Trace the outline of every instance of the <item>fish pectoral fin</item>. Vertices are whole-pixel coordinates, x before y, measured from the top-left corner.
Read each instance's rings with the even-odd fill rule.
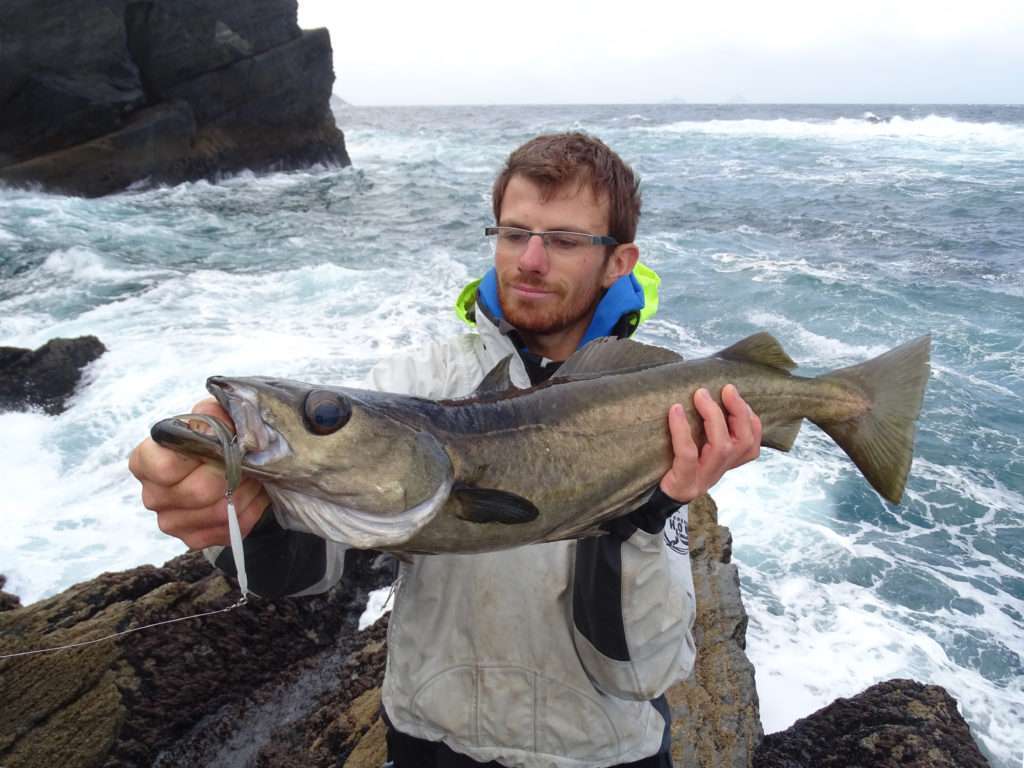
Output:
[[[488,523],[495,522],[507,524],[518,524],[531,522],[539,516],[539,510],[531,501],[513,493],[499,490],[462,485],[456,485],[451,495],[459,502],[457,516],[466,521],[476,523]]]
[[[796,419],[795,421],[769,426],[762,433],[761,445],[780,451],[787,452],[791,450],[799,433],[802,423],[802,419]]]
[[[552,381],[588,378],[606,374],[636,371],[682,361],[683,359],[678,353],[659,347],[645,344],[628,339],[619,339],[608,337],[602,337],[591,342],[568,358],[560,367],[553,377]]]
[[[748,337],[713,355],[713,357],[740,362],[754,363],[788,371],[795,369],[797,365],[784,350],[779,342],[770,334],[766,332],[759,332]]]

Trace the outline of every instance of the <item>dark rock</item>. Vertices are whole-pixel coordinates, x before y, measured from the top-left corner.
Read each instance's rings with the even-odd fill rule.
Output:
[[[841,698],[783,731],[765,737],[753,760],[756,768],[985,768],[989,765],[972,738],[969,727],[958,712],[956,702],[942,687],[921,684],[911,680],[896,679],[880,683],[849,699]]]
[[[66,399],[72,395],[81,377],[81,369],[107,351],[105,347],[94,335],[72,339],[53,339],[36,350],[7,347],[0,347],[0,410],[18,410],[30,407],[38,407],[51,414],[56,414],[64,411]]]
[[[151,98],[159,100],[173,98],[168,89],[208,72],[214,71],[293,40],[301,35],[297,22],[297,4],[295,0],[252,0],[244,2],[214,4],[206,0],[130,1],[125,10],[128,48],[140,71],[144,87]]]
[[[124,0],[5,0],[0,28],[0,166],[92,139],[120,126],[126,114],[146,103],[138,70],[127,49],[124,22]]]
[[[246,732],[246,738],[257,738],[254,750],[265,744],[273,728],[295,716],[281,691],[318,681],[330,658],[346,655],[344,636],[355,637],[353,629],[369,589],[390,575],[371,568],[374,553],[357,553],[344,585],[324,595],[299,599],[251,600],[247,605],[222,613],[238,599],[237,587],[209,565],[199,553],[189,553],[158,568],[150,566],[102,576],[20,610],[0,613],[0,655],[97,639],[119,631],[207,612],[212,615],[150,628],[77,649],[0,661],[0,764],[8,768],[48,765],[76,768],[88,766],[221,765],[225,762],[188,757],[190,743],[229,742],[238,725],[260,711],[271,715],[262,732]],[[332,668],[346,671],[342,660]],[[313,707],[315,696],[301,703]],[[343,685],[336,677],[326,682]]]
[[[326,29],[304,33],[297,27],[297,0],[242,0],[228,4],[214,0],[13,0],[0,29],[0,182],[21,186],[39,184],[52,191],[93,196],[111,193],[140,180],[171,183],[245,169],[288,169],[316,163],[349,164],[342,133],[337,129],[329,103],[334,78],[330,40]]]
[[[191,108],[183,102],[172,102],[136,112],[124,128],[96,139],[0,170],[0,174],[7,183],[25,185],[39,184],[51,191],[95,197],[122,189],[139,180],[148,179],[155,182],[179,180],[187,175],[188,161],[196,136],[196,127]]]
[[[336,127],[328,106],[333,78],[331,71],[318,66],[317,62],[332,59],[328,30],[305,32],[293,41],[170,89],[169,95],[187,102],[192,108],[200,127],[189,162],[188,175],[196,177],[254,167],[292,168],[318,163],[348,164],[342,134]]]
[[[9,611],[21,607],[20,598],[13,594],[3,591],[3,589],[6,585],[6,576],[0,574],[0,612]]]
[[[60,75],[49,73],[33,73],[22,79],[20,86],[4,104],[6,127],[0,135],[0,165],[5,155],[12,162],[62,149],[75,142],[88,140],[119,129],[127,115],[144,104],[144,97],[140,89],[125,91],[106,80],[91,76]]]

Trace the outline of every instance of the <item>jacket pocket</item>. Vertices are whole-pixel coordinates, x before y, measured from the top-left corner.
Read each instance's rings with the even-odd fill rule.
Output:
[[[478,671],[478,706],[479,745],[484,746],[509,746],[530,751],[536,751],[536,705],[537,675],[528,669],[513,667],[481,667]]]
[[[427,728],[436,729],[442,734],[448,734],[467,744],[476,744],[477,729],[476,718],[477,697],[476,670],[471,666],[461,666],[448,669],[434,676],[416,692],[410,708],[414,717]]]
[[[620,734],[608,714],[600,704],[592,698],[553,680],[542,679],[538,692],[537,723],[537,750],[542,753],[571,756],[580,760],[602,760],[615,758],[620,754],[622,747]]]

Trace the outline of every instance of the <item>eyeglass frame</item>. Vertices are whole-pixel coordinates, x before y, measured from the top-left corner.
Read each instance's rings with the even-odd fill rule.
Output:
[[[611,236],[564,230],[532,231],[521,227],[505,226],[489,226],[484,229],[485,236],[499,236],[502,230],[512,230],[528,235],[527,242],[534,236],[539,236],[546,250],[549,246],[548,236],[563,234],[590,238],[590,245],[617,246],[621,244]],[[494,246],[497,247],[497,241]]]

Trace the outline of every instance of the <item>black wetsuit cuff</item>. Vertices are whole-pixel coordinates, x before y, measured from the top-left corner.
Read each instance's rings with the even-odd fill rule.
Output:
[[[672,498],[663,492],[659,486],[655,488],[649,499],[642,506],[625,516],[605,523],[601,526],[610,533],[624,541],[630,537],[638,529],[650,534],[657,534],[664,530],[665,521],[685,504]]]

